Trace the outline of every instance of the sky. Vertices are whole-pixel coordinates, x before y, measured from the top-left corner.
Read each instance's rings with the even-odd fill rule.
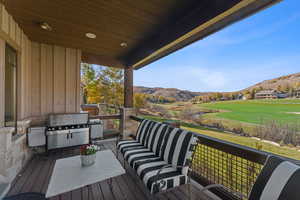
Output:
[[[282,2],[234,24],[202,40],[196,42],[174,53],[138,70],[134,71],[134,86],[175,88],[193,91],[218,91],[223,92],[240,90],[262,81],[293,73],[300,72],[300,0],[283,0]]]

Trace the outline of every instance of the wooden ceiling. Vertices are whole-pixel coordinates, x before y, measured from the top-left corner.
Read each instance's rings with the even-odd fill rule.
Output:
[[[7,9],[13,16],[31,40],[34,41],[74,48],[80,48],[83,52],[83,61],[91,63],[116,67],[133,66],[138,68],[154,61],[172,52],[206,36],[220,29],[233,22],[249,15],[275,2],[274,0],[6,0],[5,3]],[[200,26],[206,23],[243,2],[247,3],[239,12],[232,13],[226,17],[226,21],[222,18],[201,31],[184,38],[172,45],[171,44]],[[38,25],[39,22],[46,22],[52,27],[53,31],[46,31],[41,29]],[[96,39],[89,39],[84,35],[89,32],[93,33],[97,35]],[[127,47],[120,47],[121,42],[127,43]]]

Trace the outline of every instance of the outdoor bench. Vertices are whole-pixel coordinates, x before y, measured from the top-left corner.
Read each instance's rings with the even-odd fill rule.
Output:
[[[135,140],[125,140],[117,142],[117,150],[123,155],[124,159],[134,170],[152,194],[189,183],[188,171],[189,169],[190,160],[194,151],[193,150],[196,142],[196,138],[193,133],[179,128],[174,128],[165,124],[148,120],[143,120],[138,127],[136,138]]]

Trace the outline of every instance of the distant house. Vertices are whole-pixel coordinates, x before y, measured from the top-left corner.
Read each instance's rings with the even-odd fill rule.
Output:
[[[285,98],[289,97],[289,94],[287,93],[277,93],[277,98]]]
[[[263,90],[261,91],[256,93],[255,95],[255,99],[274,99],[278,98],[278,94],[280,94],[275,90]]]

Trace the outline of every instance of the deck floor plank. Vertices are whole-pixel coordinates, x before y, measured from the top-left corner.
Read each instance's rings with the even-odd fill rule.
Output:
[[[119,184],[116,178],[114,180],[113,178],[112,185],[112,193],[114,194],[115,198],[115,199],[120,200],[126,200],[125,196],[121,189]]]
[[[189,200],[187,186],[183,186],[171,190],[167,192],[161,193],[153,197],[144,185],[140,179],[136,176],[134,171],[126,163],[125,167],[127,173],[123,175],[113,178],[112,185],[113,185],[112,189],[110,188],[107,180],[103,181],[69,192],[51,198],[48,200],[145,200],[155,199],[164,200]],[[8,196],[20,193],[21,192],[37,192],[46,193],[53,169],[55,165],[55,160],[76,155],[79,155],[79,148],[71,148],[67,149],[54,151],[49,152],[48,156],[35,156],[25,167],[21,172],[12,183]],[[102,149],[111,149],[115,154],[115,142],[111,141],[100,144]],[[193,199],[202,200],[207,200],[200,194],[198,189],[192,186]],[[123,166],[123,159],[121,155],[119,155],[120,162]]]
[[[36,163],[37,167],[36,168],[31,175],[32,176],[34,181],[29,182],[25,184],[25,186],[22,190],[22,191],[26,191],[41,192],[41,188],[43,183],[43,180],[46,178],[42,175],[41,177],[41,174],[44,174],[43,171],[46,166],[47,162],[41,159],[38,159],[38,162]]]
[[[8,195],[12,195],[16,194],[21,193],[22,189],[26,183],[27,182],[30,180],[32,180],[33,181],[30,176],[36,167],[36,165],[35,165],[37,161],[36,159],[33,159],[27,164],[28,166],[25,171],[22,172],[24,173],[19,173],[16,178],[17,180],[13,186],[12,188],[11,186],[9,193],[8,191]]]
[[[70,191],[71,195],[71,199],[74,200],[82,200],[82,192],[81,187],[80,189],[73,190],[71,193]]]
[[[92,199],[95,200],[99,199],[100,200],[104,200],[104,198],[101,190],[99,186],[97,185],[99,184],[93,184],[90,186],[92,195]]]

